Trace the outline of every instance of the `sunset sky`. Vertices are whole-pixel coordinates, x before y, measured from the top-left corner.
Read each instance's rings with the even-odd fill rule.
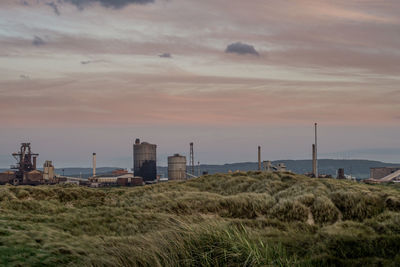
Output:
[[[99,165],[131,167],[132,145],[135,138],[158,144],[158,162],[165,165],[167,156],[176,153],[188,154],[189,142],[195,142],[196,159],[203,163],[219,163],[257,161],[257,145],[263,146],[263,160],[310,158],[314,121],[320,124],[320,156],[326,158],[361,158],[400,163],[400,0],[390,0],[142,0],[0,0],[0,168],[15,163],[9,154],[18,149],[20,142],[32,142],[33,149],[40,154],[40,163],[47,159],[54,161],[56,167],[77,166],[90,166],[92,152],[97,152]]]

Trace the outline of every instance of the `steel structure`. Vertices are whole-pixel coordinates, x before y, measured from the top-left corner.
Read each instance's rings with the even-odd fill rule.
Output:
[[[14,158],[18,161],[17,165],[10,166],[12,167],[10,168],[16,170],[15,175],[15,179],[14,184],[20,184],[24,182],[24,178],[26,174],[34,170],[36,170],[36,158],[40,155],[36,153],[32,153],[30,143],[22,143],[20,149],[20,151],[12,154]]]

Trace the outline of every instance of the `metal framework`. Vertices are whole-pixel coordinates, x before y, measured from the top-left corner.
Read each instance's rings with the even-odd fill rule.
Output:
[[[28,172],[32,171],[36,169],[36,158],[40,155],[36,153],[32,153],[30,143],[22,143],[20,149],[20,151],[12,154],[14,158],[18,161],[16,165],[11,166],[11,170],[12,169],[18,170],[16,172],[16,178],[20,184],[21,183],[22,183],[24,178],[24,174]]]

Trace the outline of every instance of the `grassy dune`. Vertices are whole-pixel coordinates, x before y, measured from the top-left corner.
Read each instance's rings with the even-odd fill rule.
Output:
[[[206,176],[185,182],[172,182],[150,186],[131,188],[94,189],[72,186],[0,187],[0,264],[12,266],[57,266],[61,265],[82,266],[328,266],[337,265],[360,266],[400,266],[400,189],[387,186],[369,186],[352,182],[327,179],[315,179],[289,174],[270,174],[255,172]]]

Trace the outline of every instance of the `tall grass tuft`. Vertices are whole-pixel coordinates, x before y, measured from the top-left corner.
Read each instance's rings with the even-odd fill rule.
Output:
[[[123,239],[115,239],[109,242],[109,246],[103,247],[105,254],[112,259],[109,266],[266,266],[293,266],[297,264],[297,259],[293,256],[288,255],[285,249],[280,245],[269,245],[260,240],[251,239],[245,227],[230,227],[219,224],[210,225],[193,227],[188,226],[178,229],[165,231],[152,235],[152,237],[142,237]],[[94,260],[93,265],[102,265]]]
[[[329,198],[325,197],[326,196],[322,196],[317,198],[316,198],[311,207],[311,211],[313,216],[314,221],[319,224],[330,224],[334,223],[338,220],[339,216],[339,211]]]

